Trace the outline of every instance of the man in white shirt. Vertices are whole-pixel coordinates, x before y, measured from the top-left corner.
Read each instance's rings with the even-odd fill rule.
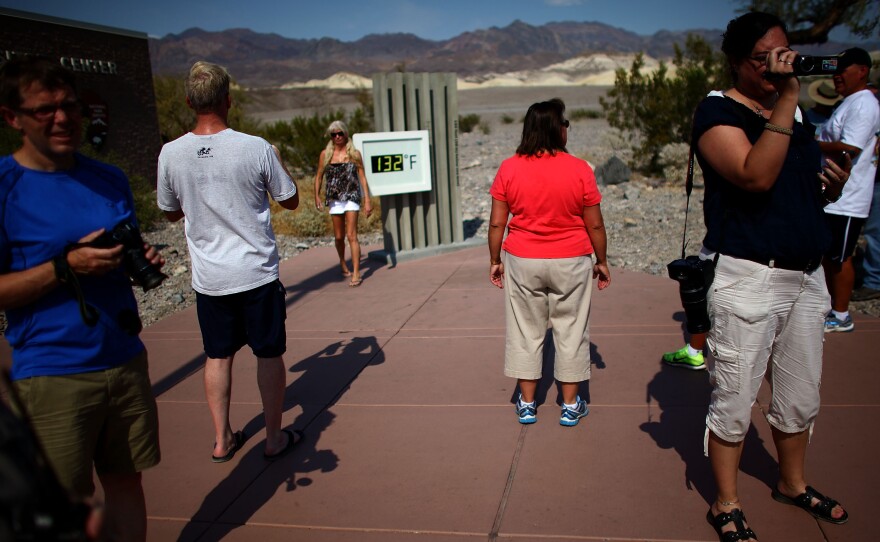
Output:
[[[230,460],[248,438],[241,430],[233,432],[229,420],[233,357],[247,343],[257,358],[257,379],[263,405],[267,438],[263,456],[268,460],[276,459],[287,453],[302,436],[299,432],[280,429],[286,374],[281,355],[286,351],[285,319],[286,315],[285,291],[278,278],[278,254],[270,220],[269,195],[284,208],[294,210],[300,201],[296,186],[283,167],[274,148],[263,139],[234,131],[228,127],[228,114],[231,104],[229,75],[223,67],[205,62],[195,62],[186,81],[186,102],[196,113],[196,125],[190,133],[164,145],[159,157],[157,190],[159,206],[171,221],[186,219],[186,237],[192,263],[192,286],[196,292],[198,317],[207,359],[205,367],[205,386],[208,405],[214,422],[215,438],[212,461],[218,463]]]
[[[836,91],[845,98],[819,132],[819,145],[827,159],[840,161],[845,153],[851,157],[853,165],[849,179],[839,199],[825,207],[833,238],[832,248],[822,261],[832,301],[832,310],[826,318],[825,332],[850,332],[855,328],[848,307],[855,280],[852,257],[858,236],[870,209],[876,167],[872,160],[877,132],[880,128],[880,105],[867,85],[872,60],[867,51],[859,48],[850,48],[841,53],[833,80]]]

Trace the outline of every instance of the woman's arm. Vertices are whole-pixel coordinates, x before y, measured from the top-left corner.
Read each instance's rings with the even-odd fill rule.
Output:
[[[370,216],[372,210],[369,192],[364,169],[362,157],[360,151],[355,151],[357,170],[363,197],[363,206],[366,216]]]
[[[503,238],[509,215],[509,207],[507,202],[493,198],[489,224],[488,241],[490,256],[490,269],[489,274],[490,282],[499,288],[503,288],[503,282],[504,268],[500,255]]]
[[[593,267],[593,278],[598,278],[598,289],[602,290],[606,288],[610,285],[610,272],[607,261],[607,240],[603,217],[601,211],[600,204],[584,207],[583,214],[583,220],[596,257],[596,261]]]
[[[731,126],[719,125],[711,128],[702,135],[697,143],[702,156],[721,176],[742,189],[755,192],[767,191],[774,185],[781,171],[790,143],[791,135],[766,128],[753,146],[741,128]],[[775,84],[779,95],[768,124],[784,131],[792,128],[798,100],[800,85],[796,77],[791,76],[791,62],[798,53],[782,48],[775,48],[768,56],[768,73],[780,75]]]
[[[320,197],[320,190],[323,178],[324,170],[325,166],[324,165],[325,155],[326,149],[320,152],[317,170],[314,183],[315,187],[314,192],[316,208],[320,210],[323,209],[323,204]]]

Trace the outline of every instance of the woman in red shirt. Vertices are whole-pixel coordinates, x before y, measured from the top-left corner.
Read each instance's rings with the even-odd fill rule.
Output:
[[[563,400],[560,425],[573,426],[590,411],[585,401],[578,396],[579,384],[590,377],[589,339],[588,322],[593,278],[597,278],[600,291],[610,285],[610,274],[606,257],[606,236],[600,206],[601,199],[592,169],[586,162],[567,153],[566,147],[569,123],[564,117],[565,105],[559,98],[531,105],[525,117],[521,142],[515,155],[502,162],[490,191],[493,201],[489,228],[490,282],[505,291],[507,330],[504,375],[518,379],[520,392],[516,407],[520,423],[527,424],[536,422],[535,392],[540,379],[547,326],[551,325],[556,353],[553,376],[560,383]],[[509,233],[504,240],[505,227]]]

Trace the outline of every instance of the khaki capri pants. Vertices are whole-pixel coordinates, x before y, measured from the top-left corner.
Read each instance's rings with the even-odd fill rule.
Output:
[[[522,258],[504,253],[504,286],[506,310],[506,341],[504,375],[525,380],[539,380],[542,376],[543,353],[547,327],[551,327],[556,354],[554,366],[554,378],[561,382],[581,382],[590,378],[589,324],[593,264],[592,255],[569,258],[548,259]]]
[[[811,428],[819,410],[825,316],[830,309],[830,299],[821,267],[809,273],[772,268],[747,260],[721,255],[716,268],[715,279],[708,296],[709,314],[714,324],[706,339],[715,364],[709,378],[713,387],[707,419],[707,440],[709,430],[727,442],[741,442],[749,429],[752,408],[766,373],[770,372],[772,395],[765,417],[772,426],[785,433],[798,433]]]

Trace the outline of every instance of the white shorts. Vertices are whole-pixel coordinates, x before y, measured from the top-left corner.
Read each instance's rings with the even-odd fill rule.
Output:
[[[332,215],[340,215],[350,211],[357,212],[360,210],[360,206],[357,202],[349,201],[331,200],[329,206],[329,213]]]
[[[708,295],[709,312],[714,324],[707,337],[709,349],[714,359],[714,367],[710,375],[713,388],[706,427],[726,442],[738,442],[744,439],[749,428],[753,406],[766,373],[770,372],[772,394],[769,404],[764,406],[767,422],[783,433],[797,433],[811,428],[820,406],[819,388],[821,380],[824,318],[830,308],[830,299],[821,268],[809,273],[771,268],[748,260],[722,255],[716,268],[714,281]]]

